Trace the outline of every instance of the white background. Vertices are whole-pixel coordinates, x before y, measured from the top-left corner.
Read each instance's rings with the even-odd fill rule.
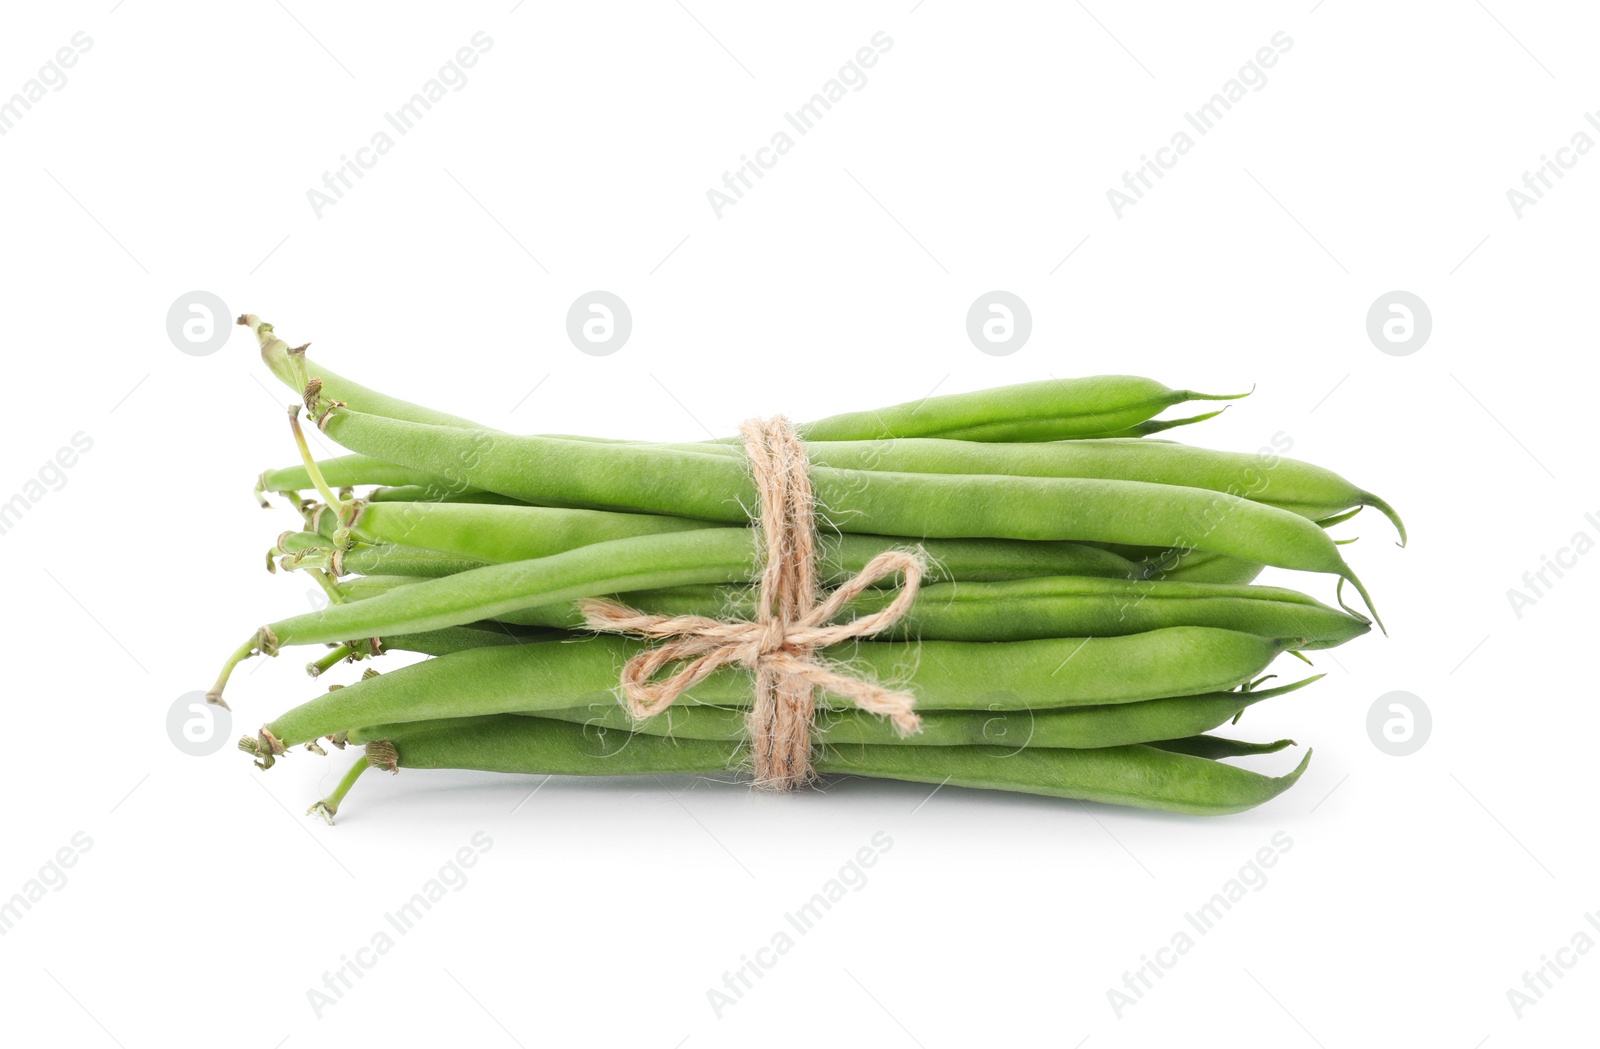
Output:
[[[1597,106],[1592,14],[1576,3],[1234,3],[1224,15],[1182,4],[727,3],[338,5],[97,2],[14,11],[0,38],[0,97],[18,89],[80,30],[93,47],[0,141],[7,383],[0,501],[18,492],[80,430],[94,446],[1,540],[7,675],[0,899],[20,890],[78,832],[93,846],[0,940],[0,999],[8,1033],[81,1045],[609,1044],[654,1047],[772,1044],[1153,1046],[1171,1044],[1539,1046],[1593,1041],[1600,956],[1589,954],[1518,1020],[1506,992],[1573,937],[1595,897],[1592,647],[1600,558],[1583,559],[1518,619],[1506,593],[1582,530],[1600,539],[1592,461],[1594,235],[1600,160],[1586,157],[1519,219],[1505,195]],[[254,506],[255,473],[292,459],[277,387],[242,329],[214,356],[180,354],[164,330],[169,305],[197,288],[264,317],[337,371],[498,427],[692,440],[779,409],[799,418],[1047,376],[1132,371],[1178,386],[1258,392],[1184,439],[1248,451],[1285,432],[1298,456],[1332,467],[1394,501],[1413,531],[1405,551],[1370,511],[1343,531],[1391,629],[1316,660],[1327,681],[1249,712],[1240,734],[1316,746],[1305,780],[1278,801],[1234,818],[1190,819],[962,791],[852,782],[802,797],[762,797],[730,784],[551,781],[421,771],[359,783],[333,829],[301,816],[345,763],[297,753],[263,775],[230,746],[197,760],[168,742],[165,713],[258,624],[307,608],[307,581],[265,573],[262,555],[293,515]],[[893,49],[742,201],[717,218],[705,195],[881,30]],[[1281,830],[1294,844],[1255,890],[1119,1020],[1106,994]],[[494,43],[468,76],[320,219],[305,196],[481,29]],[[705,997],[879,831],[894,844],[854,891],[719,1020]],[[307,995],[480,830],[494,843],[454,891],[319,1020]],[[1293,47],[1142,201],[1117,218],[1105,195],[1281,30]],[[232,691],[235,734],[316,693],[295,650],[244,667]],[[628,301],[635,331],[612,357],[578,353],[563,330],[568,304],[597,287]],[[1006,358],[978,353],[963,330],[968,305],[998,287],[1031,305],[1032,338]],[[1412,356],[1380,354],[1364,330],[1369,305],[1396,288],[1426,300],[1434,331]],[[1387,757],[1367,737],[1368,707],[1397,688],[1427,703],[1434,734],[1413,757]],[[1330,600],[1324,577],[1294,583]]]

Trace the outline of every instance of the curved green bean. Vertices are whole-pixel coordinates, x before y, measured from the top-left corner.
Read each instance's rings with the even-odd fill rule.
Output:
[[[1404,522],[1386,501],[1324,468],[1273,454],[1224,452],[1175,443],[1129,439],[1100,439],[1000,445],[949,439],[902,439],[881,441],[812,442],[807,447],[812,464],[842,469],[927,474],[976,474],[1141,481],[1227,492],[1288,510],[1324,524],[1347,519],[1350,508],[1373,507],[1388,517],[1405,543]],[[423,493],[442,489],[443,482],[367,456],[352,455],[329,459],[320,464],[328,483],[337,487],[364,484],[404,487],[405,491],[374,493],[377,501],[393,501],[402,497],[427,498]],[[303,465],[264,473],[263,483],[269,491],[298,491],[313,487]],[[742,454],[735,444],[694,444],[646,445],[684,452]],[[445,493],[445,499],[476,501],[508,499],[468,487],[462,493]]]
[[[1275,753],[1295,745],[1295,740],[1283,739],[1267,742],[1250,742],[1203,734],[1185,738],[1169,739],[1149,742],[1148,746],[1170,752],[1214,760],[1261,755]]]
[[[1186,552],[1173,551],[1142,561],[1133,559],[1132,563],[1139,566],[1138,578],[1157,580],[1246,585],[1259,576],[1265,566],[1260,564],[1201,550],[1191,550]]]
[[[1223,763],[1144,746],[1017,751],[1004,747],[889,747],[831,745],[819,748],[814,764],[817,772],[1010,791],[1200,815],[1219,815],[1243,811],[1276,797],[1297,780],[1309,762],[1310,752],[1292,772],[1273,778]],[[745,758],[741,745],[645,736],[618,750],[608,750],[579,727],[536,718],[497,717],[446,726],[413,726],[390,736],[400,768],[448,768],[563,775],[711,774],[740,769]]]
[[[1248,394],[1214,395],[1169,388],[1157,381],[1135,376],[1108,375],[1083,378],[1053,379],[972,392],[937,396],[878,409],[832,416],[798,427],[806,439],[837,441],[936,436],[989,441],[1041,441],[1075,437],[1118,436],[1150,421],[1165,408],[1196,400],[1235,400]],[[250,314],[238,319],[256,332],[264,362],[298,397],[313,376],[321,380],[323,395],[364,412],[433,425],[480,428],[473,422],[378,393],[313,363],[274,334],[273,326]]]
[[[370,545],[358,544],[342,551],[336,560],[329,538],[317,532],[288,532],[281,536],[273,552],[289,555],[280,560],[280,566],[289,569],[311,566],[331,571],[336,565],[341,572],[370,576],[416,577],[435,578],[485,566],[487,562],[428,549],[397,544]]]
[[[1109,375],[1083,378],[1046,380],[969,393],[938,396],[879,409],[839,415],[797,427],[807,441],[853,441],[895,438],[940,437],[973,441],[1023,442],[1109,436],[1147,421],[1168,407],[1195,400],[1232,400],[1246,395],[1211,395],[1188,390],[1173,390],[1154,380],[1132,376]]]
[[[1232,453],[1165,441],[1115,438],[998,445],[963,440],[914,438],[876,441],[807,442],[808,457],[815,466],[854,470],[927,474],[975,474],[1140,481],[1226,492],[1286,509],[1319,522],[1362,506],[1372,506],[1390,519],[1404,542],[1404,524],[1389,503],[1325,468],[1270,452]],[[737,446],[672,444],[661,446],[684,451],[718,448],[723,454],[740,455]]]
[[[811,478],[824,519],[843,532],[920,537],[970,537],[1089,541],[1211,551],[1270,566],[1335,574],[1354,585],[1371,608],[1366,591],[1326,533],[1313,522],[1294,513],[1224,493],[1144,482],[1069,478],[1024,478],[983,475],[916,475],[816,468]],[[327,434],[358,451],[383,447],[384,454],[414,467],[444,474],[456,469],[466,483],[541,504],[638,511],[743,524],[756,495],[747,467],[738,459],[653,448],[510,436],[409,423],[336,408],[325,417]]]
[[[877,681],[902,681],[918,696],[918,710],[1007,710],[1117,704],[1227,690],[1254,679],[1287,646],[1280,641],[1210,627],[1176,627],[1123,637],[1055,639],[998,643],[944,642],[865,642],[828,648],[823,655]],[[264,726],[287,747],[364,725],[564,708],[591,703],[615,690],[622,665],[645,644],[611,635],[580,640],[465,650],[411,665],[314,698]],[[725,667],[695,686],[678,702],[733,707],[748,706],[753,690],[750,673],[742,667]],[[820,706],[840,706],[838,698],[822,692]]]
[[[374,542],[410,544],[484,563],[502,563],[547,556],[605,540],[711,528],[740,527],[657,515],[535,506],[503,506],[476,504],[388,503],[362,506],[355,526],[357,533]],[[959,539],[925,539],[922,544],[935,578],[974,580],[1012,579],[1043,575],[1075,575],[1133,578],[1141,571],[1132,562],[1112,552],[1084,544],[1062,541]],[[873,558],[896,543],[884,536],[824,535],[818,538],[823,576],[838,582],[857,573]]]
[[[1193,737],[1231,721],[1253,704],[1296,691],[1323,676],[1316,675],[1276,688],[1157,698],[1133,703],[1060,708],[1044,702],[1042,709],[1014,710],[927,711],[921,715],[921,730],[903,738],[886,720],[852,708],[823,710],[812,728],[817,743],[929,746],[974,745],[1057,748],[1105,747]],[[593,728],[683,739],[704,739],[736,742],[746,738],[745,709],[700,705],[675,706],[650,719],[635,719],[615,699],[578,707],[517,712],[580,724]],[[364,738],[382,738],[390,728],[381,726],[359,730]]]
[[[1371,624],[1294,591],[1278,587],[1134,581],[1072,577],[1045,577],[1003,582],[934,583],[922,586],[909,612],[890,629],[874,636],[878,640],[1014,641],[1063,637],[1102,637],[1132,634],[1170,626],[1213,626],[1269,637],[1294,639],[1300,649],[1333,648],[1367,632]],[[756,596],[749,587],[688,586],[619,594],[615,599],[646,614],[671,616],[696,615],[748,621],[756,617]],[[498,617],[500,622],[568,630],[585,630],[583,616],[573,604],[537,605]],[[897,597],[891,590],[865,592],[839,617],[840,621],[881,611]],[[380,576],[377,583],[340,584],[340,590],[356,601],[386,593],[409,581]]]

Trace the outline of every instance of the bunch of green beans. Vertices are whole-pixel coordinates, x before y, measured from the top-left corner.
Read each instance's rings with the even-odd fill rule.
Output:
[[[815,772],[953,784],[1197,814],[1237,813],[1291,787],[1310,759],[1275,777],[1229,763],[1282,750],[1293,741],[1252,742],[1211,734],[1256,703],[1300,690],[1318,677],[1266,688],[1276,658],[1344,645],[1378,622],[1369,596],[1328,530],[1370,505],[1406,534],[1390,504],[1328,470],[1266,451],[1239,455],[1147,437],[1210,417],[1158,418],[1184,402],[1230,399],[1121,375],[1025,384],[834,416],[801,425],[820,517],[817,576],[824,588],[844,585],[887,549],[919,549],[928,567],[908,612],[880,633],[820,650],[818,659],[915,694],[921,728],[910,735],[822,690],[812,735]],[[384,395],[320,367],[249,315],[267,367],[300,398],[289,414],[301,461],[260,475],[257,497],[284,496],[301,517],[269,550],[268,568],[309,574],[328,597],[327,607],[262,625],[229,657],[209,697],[217,703],[239,661],[291,645],[327,646],[306,668],[313,677],[397,649],[427,658],[330,689],[271,720],[239,743],[265,769],[291,748],[360,745],[365,751],[315,812],[330,820],[366,768],[458,768],[561,775],[720,774],[746,767],[753,672],[730,664],[701,679],[662,714],[639,720],[618,701],[622,665],[654,643],[589,631],[579,601],[606,596],[648,615],[755,619],[762,540],[745,513],[758,497],[738,442],[654,443],[566,435],[518,436]],[[1361,595],[1366,613],[1252,581],[1265,566],[1330,575]],[[888,609],[904,582],[891,577],[863,591],[836,622]],[[303,437],[302,413],[350,453],[315,461]]]

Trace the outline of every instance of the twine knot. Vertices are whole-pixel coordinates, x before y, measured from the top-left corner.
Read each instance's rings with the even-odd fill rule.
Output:
[[[891,550],[878,554],[855,576],[819,602],[816,578],[817,543],[813,496],[804,447],[786,417],[744,422],[740,432],[757,488],[764,553],[755,621],[726,621],[695,615],[671,617],[646,614],[610,600],[590,599],[579,603],[588,627],[598,631],[624,633],[664,642],[632,657],[621,671],[622,696],[631,714],[641,720],[663,711],[689,689],[723,666],[739,663],[755,672],[755,698],[746,722],[758,788],[791,790],[812,780],[810,737],[817,687],[850,699],[861,709],[890,719],[903,736],[918,729],[914,695],[839,671],[818,658],[816,649],[881,632],[899,620],[913,605],[925,567],[920,552]],[[898,574],[903,580],[894,600],[880,611],[840,624],[829,625],[857,596],[880,580]],[[684,660],[684,665],[668,678],[655,680],[665,666]]]

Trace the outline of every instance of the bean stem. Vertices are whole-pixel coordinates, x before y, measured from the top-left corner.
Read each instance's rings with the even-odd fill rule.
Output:
[[[363,753],[346,772],[334,789],[328,796],[312,805],[307,811],[307,815],[319,815],[329,826],[333,825],[335,816],[343,800],[355,783],[371,766]]]

